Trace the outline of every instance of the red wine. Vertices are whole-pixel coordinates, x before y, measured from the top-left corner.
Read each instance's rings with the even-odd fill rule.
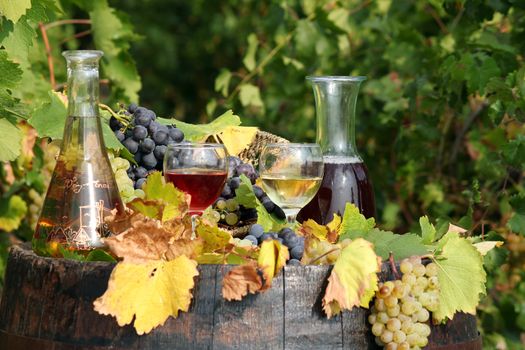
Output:
[[[167,182],[173,183],[175,187],[191,195],[190,210],[199,212],[204,210],[214,202],[219,196],[227,177],[227,172],[214,170],[197,169],[193,169],[178,169],[167,171],[164,175]]]
[[[354,203],[366,218],[375,216],[375,202],[373,188],[368,175],[368,171],[365,165],[356,158],[329,156],[325,159],[324,177],[319,190],[316,195],[299,213],[297,217],[298,222],[302,222],[308,219],[312,219],[321,224],[328,224],[333,218],[333,214],[342,215],[347,202]]]

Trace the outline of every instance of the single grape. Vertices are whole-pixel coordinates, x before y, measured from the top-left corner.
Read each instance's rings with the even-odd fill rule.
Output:
[[[396,350],[410,350],[410,346],[407,342],[403,342],[398,344],[398,349]]]
[[[380,337],[381,342],[386,343],[392,342],[393,338],[393,332],[392,332],[388,330],[384,330]]]
[[[168,133],[165,131],[160,129],[153,133],[152,138],[158,146],[159,145],[167,145],[168,143]]]
[[[153,152],[152,152],[142,156],[142,163],[146,169],[151,169],[155,168],[157,164],[157,160]]]
[[[424,265],[420,264],[416,264],[415,266],[414,264],[413,272],[416,277],[424,276],[426,269]]]
[[[283,236],[283,238],[284,244],[290,248],[292,248],[298,245],[299,244],[300,238],[296,235],[295,234],[293,235]],[[333,253],[338,253],[339,251],[335,252]]]
[[[152,135],[157,131],[160,125],[160,124],[154,121],[151,121],[148,127],[149,134]]]
[[[251,164],[247,163],[246,163],[238,165],[235,169],[235,173],[234,171],[235,176],[239,176],[243,174],[249,178],[253,185],[257,179],[257,175],[254,168]]]
[[[290,259],[287,264],[290,265],[301,265],[301,264],[300,260],[296,259]]]
[[[264,234],[264,230],[262,226],[258,224],[255,224],[250,227],[249,234],[257,238],[258,239]]]
[[[411,346],[416,346],[419,340],[419,338],[418,334],[414,333],[410,334],[408,334],[406,338],[407,343]]]
[[[429,319],[430,315],[428,310],[424,308],[422,308],[416,313],[418,322],[427,322]]]
[[[135,169],[134,171],[136,178],[145,178],[147,175],[147,171],[144,167],[140,166],[136,168]]]
[[[155,150],[155,143],[151,138],[147,137],[141,142],[139,146],[139,150],[144,153],[149,153]]]
[[[239,177],[234,177],[228,180],[230,181],[228,182],[229,186],[232,190],[237,190],[235,189],[239,188],[241,181]]]
[[[416,285],[417,285],[423,288],[424,289],[426,289],[429,283],[428,278],[424,276],[419,276],[421,277],[417,277],[416,281]]]
[[[391,295],[386,298],[385,299],[385,303],[386,307],[392,307],[398,304],[398,299],[394,296]]]
[[[377,315],[377,322],[384,324],[386,324],[387,323],[389,319],[388,315],[384,312],[378,312]],[[377,306],[376,307],[377,309]]]
[[[136,141],[140,141],[145,139],[147,137],[148,133],[147,128],[141,125],[137,125],[133,128],[132,133],[133,131],[133,137]]]
[[[137,109],[138,108],[137,104],[133,103],[131,103],[128,107],[128,109],[127,109],[129,113],[134,113]]]
[[[137,164],[141,164],[142,162],[142,158],[143,154],[141,152],[137,151],[137,153],[133,156],[135,161]]]
[[[235,211],[239,209],[239,205],[237,201],[233,198],[231,199],[226,200],[226,209],[231,212]]]
[[[430,264],[426,265],[426,273],[425,271],[426,276],[430,277],[435,276],[437,276],[438,272],[438,268],[437,264],[433,263],[428,263]]]
[[[143,126],[147,128],[150,124],[152,120],[151,118],[151,114],[147,113],[142,113],[138,116],[135,116],[135,124]]]
[[[242,164],[242,160],[238,157],[234,156],[227,156],[228,164],[228,178],[234,177],[235,169],[238,165]]]
[[[251,235],[247,235],[244,239],[249,240],[254,245],[258,245],[258,240],[255,236]]]
[[[390,286],[384,284],[380,286],[379,287],[378,296],[381,298],[385,298],[389,296],[392,290],[390,287]]]
[[[223,199],[218,199],[216,202],[215,207],[220,210],[225,210],[226,208],[226,201]]]
[[[158,161],[163,161],[166,150],[167,150],[167,146],[163,145],[157,145],[154,150],[153,153],[155,157]],[[176,161],[173,158],[172,162]]]
[[[254,208],[246,208],[241,206],[240,209],[241,207],[240,215],[241,213],[241,220],[246,221],[257,219],[257,210]]]
[[[393,307],[388,307],[386,310],[388,316],[391,317],[398,317],[400,313],[400,307],[398,303],[397,305],[391,306]]]
[[[218,223],[220,220],[221,216],[219,212],[214,210],[212,210],[209,215],[213,222]]]
[[[410,334],[415,332],[415,329],[414,324],[410,318],[409,320],[403,321],[402,320],[401,330],[406,334]]]
[[[258,185],[253,185],[252,188],[255,195],[258,199],[261,199],[265,194],[261,187],[257,186]]]
[[[124,141],[125,137],[124,133],[120,130],[116,130],[115,132],[114,130],[114,133],[116,137],[119,141],[120,142],[122,143]]]
[[[223,188],[221,194],[221,196],[227,199],[233,197],[233,194],[231,189],[229,185],[226,183]]]
[[[269,239],[273,239],[273,236],[272,235],[268,233],[265,233],[261,235],[260,240],[261,242],[265,241]]]
[[[112,131],[116,131],[122,128],[123,126],[123,124],[113,116],[111,116],[109,122],[110,127]]]
[[[264,197],[261,201],[261,202],[268,213],[272,213],[275,208],[275,205],[271,200],[269,197]]]
[[[403,331],[399,330],[397,330],[394,332],[393,341],[398,344],[399,344],[405,341],[406,339],[406,335]]]
[[[401,306],[401,310],[404,314],[409,315],[411,315],[416,312],[416,306],[415,302],[413,302],[407,301],[409,302],[404,302]]]
[[[389,342],[391,343],[386,344],[384,348],[386,350],[397,350],[398,346],[397,343],[393,342]]]
[[[131,169],[128,169],[127,173],[128,177],[133,181],[136,180],[136,177],[134,169],[130,168]]]
[[[386,311],[386,307],[385,304],[384,299],[380,298],[381,297],[376,297],[374,303],[375,308],[379,311]]]
[[[431,289],[435,289],[439,287],[439,281],[437,276],[431,276],[428,280],[429,283],[428,286]]]
[[[417,279],[415,275],[411,274],[404,274],[402,277],[402,282],[406,284],[411,286],[415,284]]]
[[[184,134],[180,129],[176,128],[173,128],[169,130],[169,135],[172,140],[177,143],[178,143],[182,142],[184,138]]]
[[[294,259],[301,260],[303,255],[304,249],[304,247],[298,245],[294,247],[293,247],[290,252],[290,256]]]
[[[404,259],[401,263],[400,265],[400,269],[403,274],[411,273],[413,269],[413,265],[412,264],[408,259]]]
[[[142,189],[142,187],[146,180],[145,178],[140,178],[142,179],[138,179],[135,183],[135,189]]]
[[[393,332],[401,329],[401,322],[396,318],[392,318],[388,320],[386,325],[387,329]]]
[[[373,313],[369,315],[368,318],[368,322],[372,325],[376,323],[376,314]]]
[[[133,138],[129,137],[130,138],[126,138],[122,143],[130,153],[135,154],[138,150],[138,144]]]
[[[372,326],[372,333],[377,337],[381,336],[385,329],[385,325],[381,323],[374,323]]]
[[[226,214],[225,219],[226,224],[233,226],[237,224],[238,222],[238,217],[236,213],[231,213],[231,212]]]

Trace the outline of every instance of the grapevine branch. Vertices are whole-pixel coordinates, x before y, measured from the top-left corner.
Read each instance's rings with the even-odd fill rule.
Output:
[[[54,71],[53,57],[52,56],[51,47],[48,38],[47,34],[46,29],[42,22],[39,23],[39,28],[41,32],[45,47],[48,64],[50,76],[50,81],[52,89],[55,90],[56,86],[55,76]]]

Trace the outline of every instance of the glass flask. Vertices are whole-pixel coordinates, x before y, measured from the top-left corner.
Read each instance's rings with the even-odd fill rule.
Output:
[[[355,108],[360,85],[366,78],[362,76],[321,76],[317,77],[306,77],[312,83],[315,99],[317,123],[317,142],[321,147],[325,164],[323,181],[316,195],[300,212],[297,218],[300,222],[310,219],[322,224],[326,224],[332,220],[334,213],[342,215],[347,202],[354,203],[365,217],[371,217],[375,216],[375,202],[372,184],[369,178],[367,168],[357,151],[355,140]]]
[[[103,53],[99,51],[79,50],[75,51],[65,51],[63,55],[67,62],[68,86],[68,115],[65,125],[61,148],[43,206],[33,239],[33,245],[36,251],[40,252],[43,243],[46,253],[55,256],[62,256],[61,248],[82,253],[93,249],[102,247],[101,238],[111,234],[104,220],[115,208],[117,213],[123,214],[124,210],[103,140],[98,106],[99,92],[99,76],[98,65]]]

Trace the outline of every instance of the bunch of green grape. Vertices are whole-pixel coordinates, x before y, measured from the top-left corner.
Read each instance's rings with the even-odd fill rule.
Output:
[[[304,251],[303,260],[305,263],[317,265],[333,265],[337,260],[342,250],[351,243],[351,239],[345,239],[340,242],[333,244],[329,242],[315,239],[311,239],[306,242]]]
[[[226,199],[220,198],[214,203],[214,209],[219,215],[219,222],[225,224],[229,226],[235,226],[242,223],[240,222],[241,216],[241,207],[235,198]]]
[[[119,157],[115,157],[110,154],[109,157],[112,168],[120,195],[124,203],[130,202],[132,200],[136,198],[144,198],[145,195],[143,189],[135,189],[133,182],[128,176],[127,171],[130,167],[130,162],[123,158]]]
[[[372,330],[377,344],[388,350],[415,350],[423,348],[428,344],[428,340],[431,330],[429,326],[430,312],[436,311],[439,305],[439,282],[437,277],[438,267],[434,262],[423,266],[420,258],[412,257],[401,262],[400,269],[403,275],[401,280],[389,281],[379,284],[379,289],[376,293],[374,303],[368,321],[372,326]]]

